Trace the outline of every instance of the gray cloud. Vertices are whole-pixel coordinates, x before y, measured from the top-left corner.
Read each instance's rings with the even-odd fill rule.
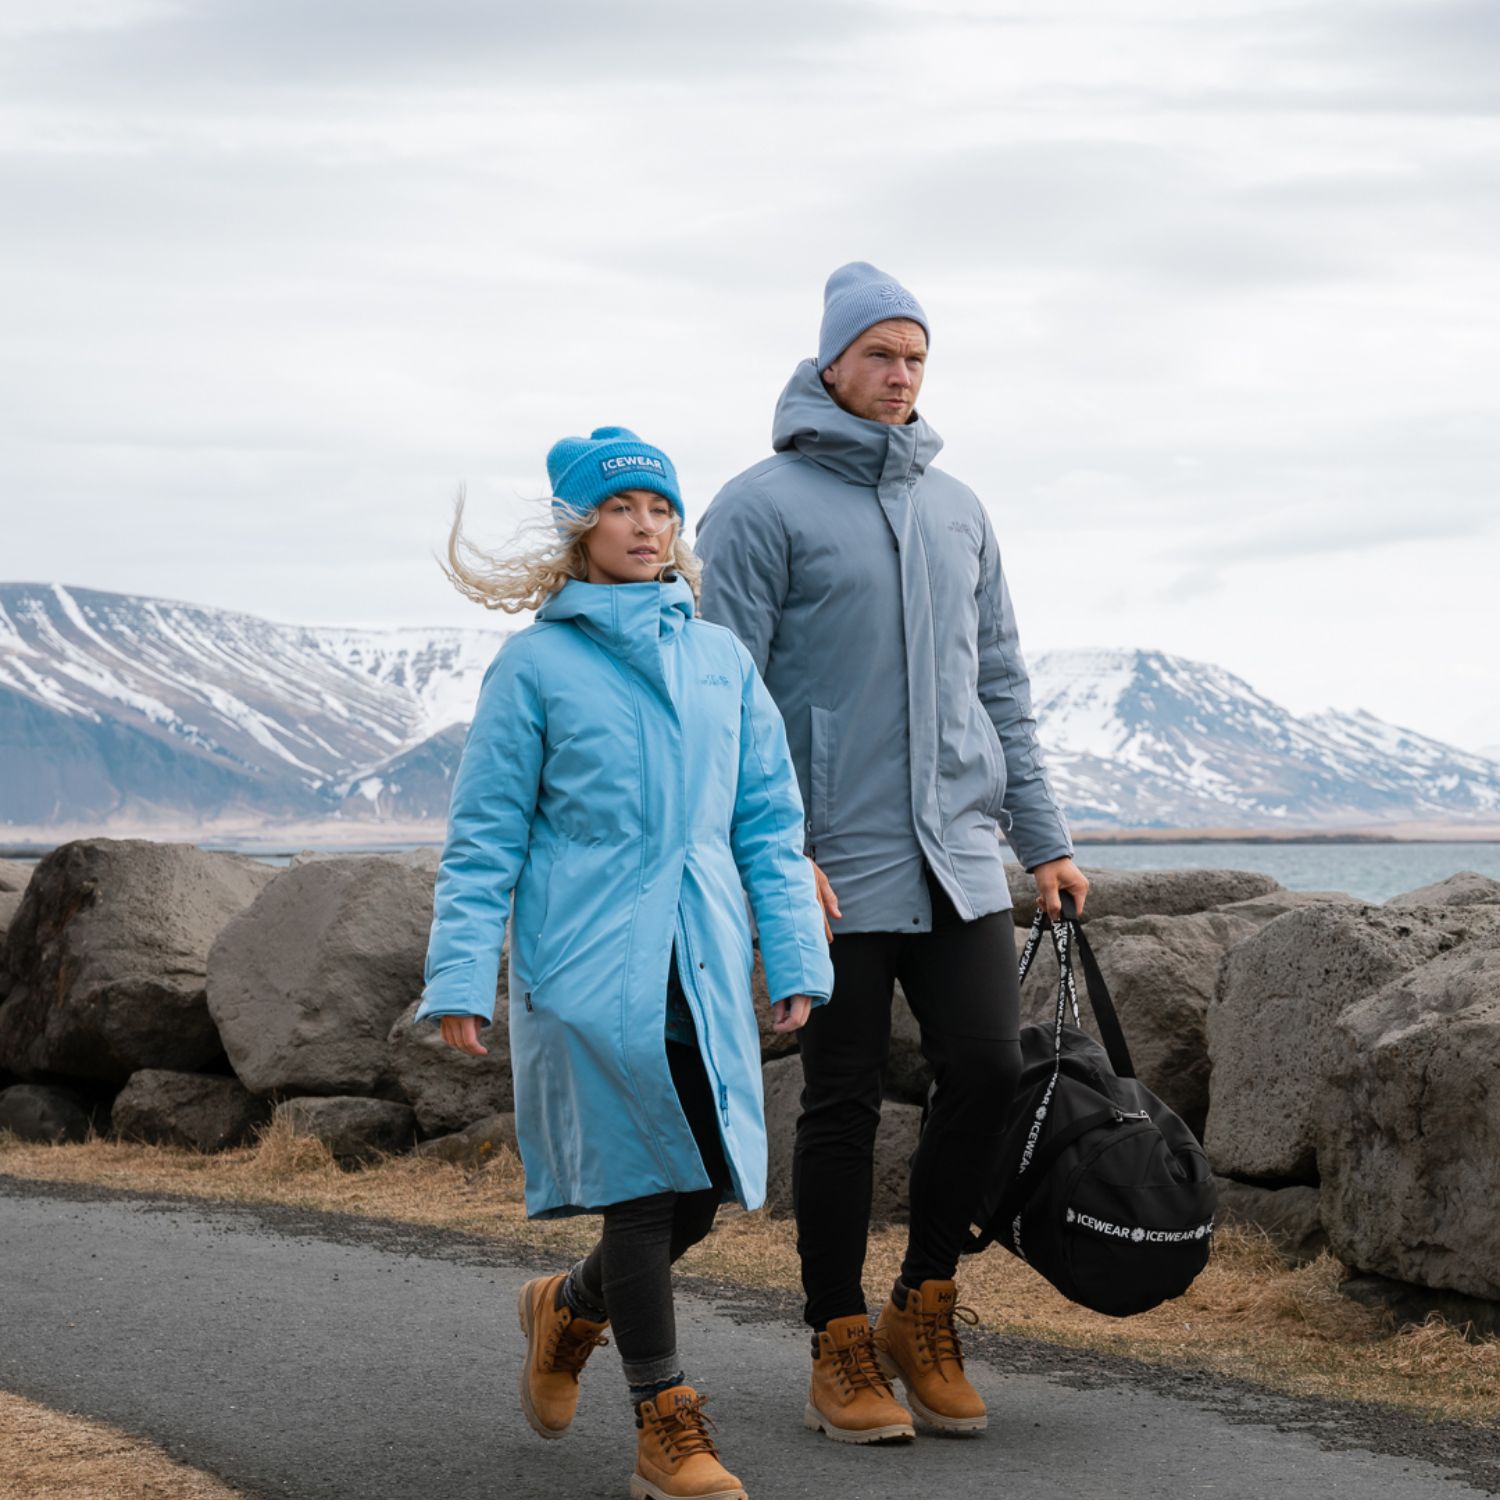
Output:
[[[437,85],[531,88],[561,80],[580,86],[612,85],[628,94],[647,97],[703,70],[723,78],[771,63],[788,72],[810,65],[853,30],[865,35],[892,23],[886,12],[851,0],[766,0],[754,6],[706,6],[695,0],[547,0],[422,0],[316,0],[197,0],[190,4],[115,27],[46,28],[12,39],[0,64],[0,82],[23,91],[106,87],[109,96],[147,98],[157,107],[179,99],[233,105],[224,90],[249,90],[262,105],[269,89],[283,94],[313,88],[348,94],[385,86],[405,91]]]

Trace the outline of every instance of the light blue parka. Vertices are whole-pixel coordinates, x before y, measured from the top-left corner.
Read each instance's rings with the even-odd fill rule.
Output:
[[[803,811],[780,717],[744,648],[729,630],[694,618],[693,590],[680,580],[603,586],[572,580],[540,608],[536,622],[509,638],[486,673],[455,781],[436,891],[419,1022],[449,1015],[492,1016],[503,933],[510,915],[509,1017],[517,1128],[530,1216],[565,1215],[663,1191],[704,1189],[710,1184],[668,1072],[664,1035],[668,966],[673,943],[707,1074],[719,1101],[722,1136],[738,1199],[749,1209],[764,1201],[766,1157],[758,1029],[751,996],[752,945],[743,893],[751,897],[771,999],[832,994],[832,970],[811,868],[801,851]]]
[[[832,401],[811,359],[799,365],[776,407],[773,456],[727,482],[703,516],[694,545],[704,563],[702,614],[733,629],[750,651],[782,713],[807,808],[806,845],[836,891],[843,914],[834,931],[929,931],[932,906],[922,866],[930,866],[965,921],[1011,906],[998,833],[1002,828],[1026,868],[1073,853],[1067,828],[1043,768],[1015,618],[991,521],[972,489],[932,466],[942,440],[923,418],[895,427],[854,416]]]

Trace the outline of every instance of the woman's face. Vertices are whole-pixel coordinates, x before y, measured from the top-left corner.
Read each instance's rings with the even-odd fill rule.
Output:
[[[588,567],[588,583],[617,584],[654,581],[670,563],[676,530],[676,510],[666,498],[649,490],[631,489],[608,497],[598,506],[598,524],[586,533],[583,544]]]

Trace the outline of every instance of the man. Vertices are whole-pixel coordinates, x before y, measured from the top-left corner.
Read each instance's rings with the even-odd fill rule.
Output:
[[[927,358],[929,322],[915,297],[869,263],[852,262],[829,277],[817,357],[800,363],[776,407],[772,457],[729,481],[704,515],[695,545],[704,562],[701,613],[742,637],[781,710],[805,800],[807,841],[833,941],[834,995],[801,1032],[804,1088],[793,1163],[793,1188],[814,1365],[805,1421],[840,1442],[910,1439],[915,1429],[886,1377],[900,1375],[911,1411],[938,1429],[971,1433],[985,1427],[985,1405],[963,1373],[954,1278],[985,1165],[994,1160],[1020,1070],[1015,945],[999,832],[1002,828],[1054,916],[1067,889],[1082,906],[1087,886],[1041,763],[1026,674],[992,524],[973,491],[930,465],[942,441],[915,409]],[[911,1176],[911,1218],[905,1261],[872,1335],[862,1281],[894,980],[899,980],[918,1022],[937,1085]]]

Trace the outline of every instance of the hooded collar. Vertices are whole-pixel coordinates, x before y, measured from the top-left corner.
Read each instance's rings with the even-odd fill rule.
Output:
[[[908,423],[896,427],[855,416],[841,408],[827,392],[812,358],[800,362],[778,401],[773,426],[773,448],[778,452],[795,450],[844,479],[861,485],[878,486],[884,479],[918,477],[942,449],[942,439],[918,412]]]
[[[616,654],[628,656],[643,646],[652,647],[678,633],[696,613],[691,586],[680,575],[670,581],[627,584],[594,584],[573,578],[539,607],[536,618],[548,621],[571,621]]]

